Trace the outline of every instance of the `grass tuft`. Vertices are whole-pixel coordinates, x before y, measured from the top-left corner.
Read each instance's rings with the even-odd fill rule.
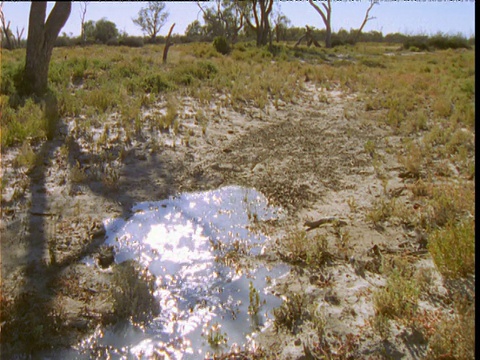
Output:
[[[457,223],[449,223],[442,229],[436,230],[430,235],[428,247],[430,253],[440,273],[448,278],[454,278],[463,277],[475,272],[475,224],[474,219],[467,219]]]
[[[154,277],[140,268],[139,264],[134,261],[129,260],[119,264],[113,268],[113,282],[114,286],[111,295],[113,299],[114,309],[114,314],[118,320],[130,320],[135,324],[142,324],[151,319],[152,316],[158,315],[160,309],[157,301],[153,295],[154,287]]]

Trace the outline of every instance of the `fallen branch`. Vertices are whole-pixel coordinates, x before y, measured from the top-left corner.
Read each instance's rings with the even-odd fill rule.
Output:
[[[334,217],[329,217],[327,218],[323,218],[316,221],[305,221],[304,226],[308,227],[306,231],[309,231],[316,228],[320,227],[320,226],[328,223],[332,223],[337,224],[341,226],[344,226],[348,224],[344,221]]]

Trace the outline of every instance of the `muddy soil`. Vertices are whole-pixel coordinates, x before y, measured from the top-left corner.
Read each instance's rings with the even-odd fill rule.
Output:
[[[225,185],[244,185],[261,191],[273,204],[282,206],[289,213],[285,220],[267,226],[273,240],[265,255],[279,261],[289,258],[289,250],[283,240],[286,235],[305,230],[304,222],[333,217],[339,222],[331,222],[307,232],[307,239],[320,235],[327,236],[331,259],[323,268],[293,265],[290,275],[278,281],[276,288],[278,295],[288,299],[300,294],[310,306],[294,331],[269,327],[256,338],[256,346],[266,349],[269,356],[280,359],[310,359],[319,342],[318,329],[311,321],[313,308],[324,318],[323,331],[331,354],[356,354],[361,357],[414,359],[424,354],[426,346],[423,338],[412,330],[401,326],[393,327],[388,337],[380,337],[372,325],[373,314],[372,293],[386,281],[377,269],[382,256],[400,251],[413,253],[421,267],[434,268],[421,243],[421,236],[395,222],[388,222],[375,226],[365,218],[370,208],[382,196],[396,197],[412,208],[404,178],[399,177],[403,170],[392,153],[399,142],[372,117],[382,115],[364,112],[365,105],[352,94],[318,88],[307,82],[301,95],[294,104],[276,103],[261,111],[247,104],[236,110],[230,106],[228,96],[220,95],[216,101],[206,105],[187,97],[180,99],[178,132],[158,130],[152,114],[164,112],[166,102],[160,102],[145,114],[144,126],[131,135],[120,125],[117,114],[111,114],[105,123],[82,126],[83,119],[62,119],[57,136],[51,141],[31,145],[42,160],[29,168],[14,165],[21,148],[6,149],[2,155],[2,178],[8,180],[2,195],[1,249],[2,267],[2,297],[6,302],[14,298],[27,297],[24,310],[17,305],[17,312],[34,308],[39,318],[60,314],[57,335],[40,341],[43,347],[72,345],[111,316],[112,304],[108,295],[112,273],[98,266],[87,266],[81,260],[87,255],[98,256],[105,233],[102,223],[105,218],[129,216],[132,205],[137,202],[159,200],[184,191],[210,190]],[[441,300],[447,293],[439,278],[435,278],[438,284],[431,293]],[[2,351],[7,354],[20,350],[6,343]],[[375,154],[368,152],[367,142],[375,143]],[[198,120],[198,109],[203,109],[206,119]],[[38,325],[35,316],[22,318]]]

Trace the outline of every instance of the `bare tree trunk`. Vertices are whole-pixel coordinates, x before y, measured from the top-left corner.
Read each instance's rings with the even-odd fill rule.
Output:
[[[315,8],[315,9],[320,15],[321,16],[326,28],[326,35],[325,44],[326,48],[331,48],[332,46],[331,35],[332,35],[331,26],[331,10],[332,12],[331,4],[331,0],[328,0],[327,4],[324,3],[320,4],[324,7],[323,11],[317,4],[315,4],[313,0],[309,0],[310,5]]]
[[[17,36],[16,39],[15,47],[17,48],[20,47],[21,42],[21,38],[22,38],[24,32],[24,28],[23,27],[21,31],[18,30],[18,26],[16,29]]]
[[[269,17],[273,7],[273,0],[251,0],[251,5],[252,3],[251,10],[253,13],[255,24],[251,22],[248,14],[243,13],[246,22],[250,28],[256,32],[257,37],[256,42],[257,46],[262,46],[267,44],[269,39],[270,26]],[[243,11],[247,10],[243,7]],[[258,14],[258,10],[260,10],[260,14]],[[259,9],[256,8],[258,4]]]
[[[81,39],[84,44],[86,42],[85,25],[85,21],[88,3],[89,2],[85,1],[81,3],[83,3],[83,7],[81,4],[81,11],[80,15],[81,23]]]
[[[165,64],[167,61],[168,51],[170,46],[172,45],[170,41],[171,34],[173,29],[175,25],[175,22],[171,27],[167,36],[163,54],[163,63]]]
[[[71,12],[71,2],[57,2],[51,12],[45,23],[47,2],[34,2],[31,3],[27,44],[26,59],[23,82],[25,91],[27,95],[34,94],[40,96],[46,92],[48,83],[48,70],[55,40],[56,40],[60,31],[66,22]]]
[[[9,20],[7,25],[5,19],[3,12],[0,6],[0,19],[2,23],[2,27],[3,35],[7,43],[5,47],[7,49],[13,49],[13,45],[11,39],[11,32],[9,28],[10,28],[10,22]],[[3,0],[1,3],[1,4],[3,8]]]
[[[356,43],[364,27],[369,20],[375,19],[375,17],[370,17],[369,19],[369,13],[375,4],[378,4],[378,0],[371,0],[371,3],[368,9],[367,9],[365,17],[359,29],[356,34],[354,39],[354,43]]]
[[[327,28],[326,26],[326,35],[325,44],[326,48],[331,48],[332,46],[332,38],[331,40],[332,35],[331,26],[329,21]]]

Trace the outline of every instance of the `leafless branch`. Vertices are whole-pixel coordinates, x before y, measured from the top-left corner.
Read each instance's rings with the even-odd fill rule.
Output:
[[[375,19],[375,17],[369,17],[369,14],[372,9],[374,5],[379,4],[379,0],[371,0],[370,5],[367,10],[365,16],[365,17],[360,27],[355,36],[354,42],[356,43],[364,27],[368,21]]]

